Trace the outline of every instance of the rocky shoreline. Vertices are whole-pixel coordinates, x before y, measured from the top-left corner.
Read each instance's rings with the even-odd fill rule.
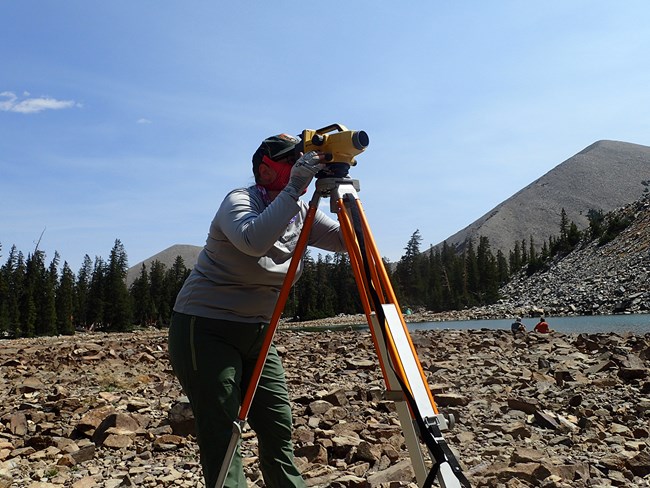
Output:
[[[538,316],[540,312],[537,308],[531,307],[525,309],[508,306],[494,305],[496,306],[478,307],[458,311],[436,312],[424,310],[417,310],[403,316],[407,323],[439,322],[450,321],[514,318],[519,315],[526,316]],[[306,321],[287,320],[283,318],[280,323],[280,329],[324,329],[328,327],[339,328],[359,326],[367,326],[367,321],[364,314],[340,314],[336,316]]]
[[[441,412],[455,416],[457,425],[445,435],[474,487],[565,487],[650,486],[650,335],[618,334],[526,334],[515,339],[507,330],[433,330],[413,332],[413,342]],[[82,333],[77,336],[6,340],[0,349],[0,390],[3,400],[0,410],[0,487],[54,488],[203,486],[189,408],[167,362],[166,331],[150,330],[127,334]],[[309,487],[415,487],[411,465],[393,403],[383,399],[383,382],[368,330],[309,331],[278,330],[276,341],[286,367],[294,414],[296,457]],[[257,465],[255,434],[246,430],[242,445],[249,486],[264,486]],[[337,326],[358,323],[355,317],[339,317]]]

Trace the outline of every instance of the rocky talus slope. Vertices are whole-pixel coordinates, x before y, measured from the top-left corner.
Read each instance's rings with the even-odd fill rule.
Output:
[[[583,244],[565,257],[554,262],[547,271],[536,273],[528,277],[522,274],[502,289],[505,304],[524,313],[535,313],[541,310],[550,315],[633,313],[650,313],[650,195],[615,211],[614,215],[622,219],[628,218],[632,222],[615,239],[601,246],[597,240]]]
[[[416,331],[412,338],[441,412],[455,415],[457,425],[446,434],[474,487],[571,487],[650,486],[650,336],[605,334],[592,335],[530,334],[520,337],[498,330]],[[5,340],[0,350],[0,487],[52,488],[57,487],[203,487],[193,431],[191,412],[168,365],[165,331],[152,330],[128,334],[85,333],[71,337]],[[416,487],[394,405],[382,398],[383,384],[369,331],[305,332],[280,330],[276,341],[286,367],[294,415],[295,453],[309,487]],[[258,467],[255,435],[251,431],[244,432],[243,451],[249,486],[264,486]]]

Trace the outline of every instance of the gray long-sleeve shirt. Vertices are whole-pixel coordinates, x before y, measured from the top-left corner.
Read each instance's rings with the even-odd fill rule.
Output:
[[[303,201],[295,201],[287,192],[281,192],[268,206],[257,186],[231,191],[223,201],[211,224],[206,243],[199,256],[196,264],[177,297],[174,308],[177,312],[209,318],[252,323],[269,322],[300,234],[308,207]],[[329,251],[345,251],[344,241],[337,222],[318,209],[307,244]],[[294,281],[298,279],[302,270],[301,259]]]

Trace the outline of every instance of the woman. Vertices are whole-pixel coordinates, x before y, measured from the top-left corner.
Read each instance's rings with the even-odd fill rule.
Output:
[[[196,421],[198,443],[206,487],[211,488],[215,485],[241,404],[307,212],[308,206],[299,199],[317,172],[324,167],[322,155],[313,151],[302,156],[296,161],[295,150],[298,139],[286,134],[266,138],[252,157],[256,185],[233,190],[226,196],[212,221],[206,243],[194,268],[177,297],[169,333],[169,350],[172,367],[190,401]],[[271,346],[248,417],[248,422],[257,435],[261,469],[267,488],[305,487],[304,482],[294,463],[291,411],[283,367],[276,349]],[[317,210],[308,244],[329,251],[344,251],[345,247],[339,223]],[[247,487],[238,448],[227,476],[225,487]],[[303,268],[301,261],[295,280]]]

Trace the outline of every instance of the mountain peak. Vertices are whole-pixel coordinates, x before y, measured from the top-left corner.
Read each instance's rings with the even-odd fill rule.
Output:
[[[528,241],[532,235],[538,248],[551,236],[558,236],[561,210],[565,209],[568,219],[582,229],[588,226],[587,214],[591,210],[598,210],[606,213],[640,198],[648,189],[644,184],[650,174],[650,147],[615,140],[599,140],[563,162],[492,209],[473,223],[446,239],[446,243],[461,250],[469,238],[476,242],[480,236],[487,237],[494,252],[500,250],[505,254],[512,250],[516,242]]]

